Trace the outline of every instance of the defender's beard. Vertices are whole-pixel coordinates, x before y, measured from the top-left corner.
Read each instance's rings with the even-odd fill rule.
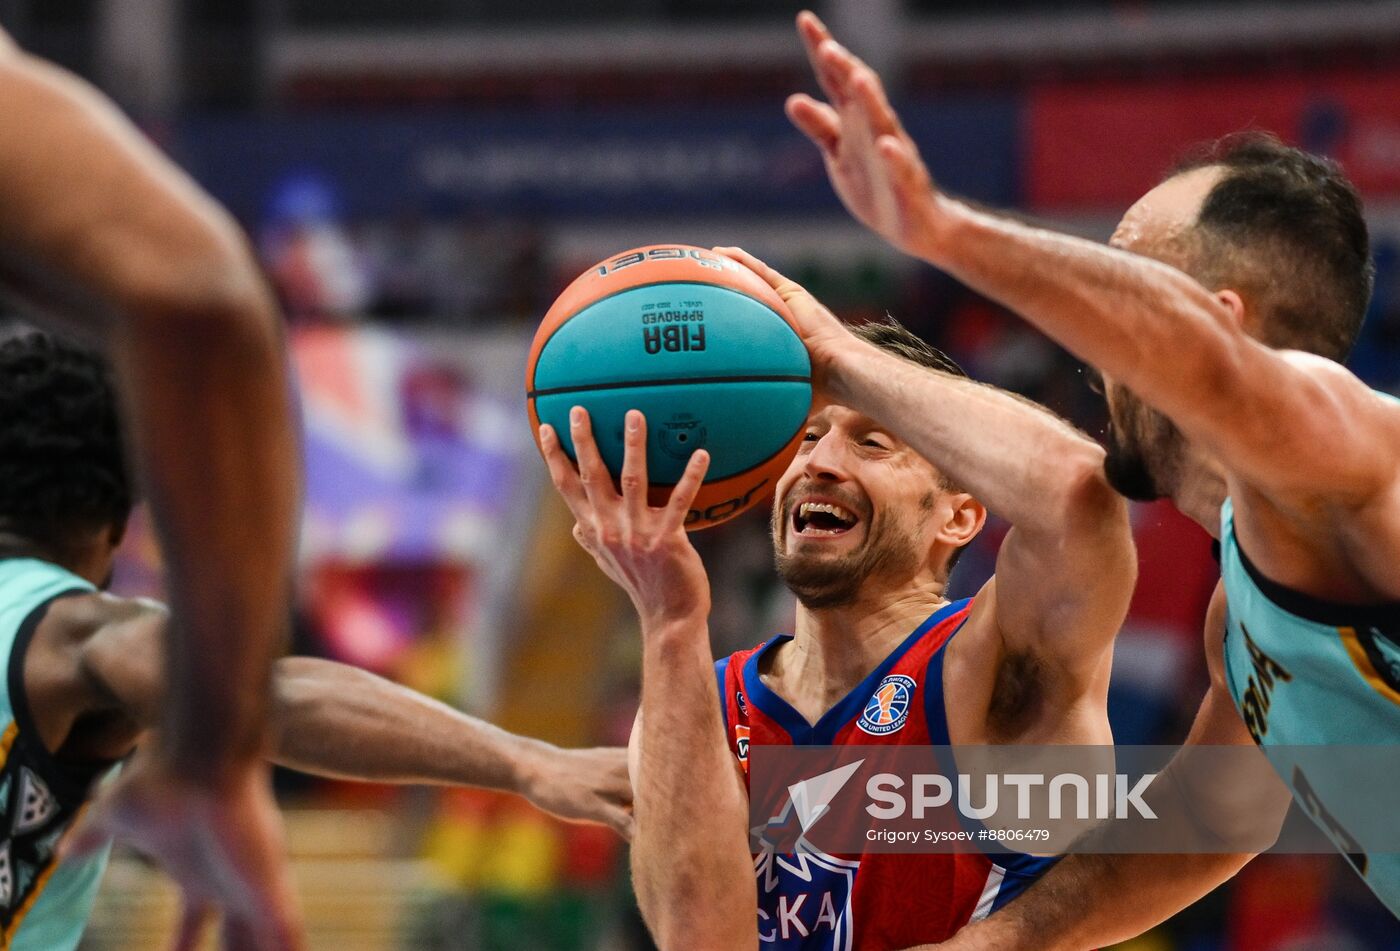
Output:
[[[1110,414],[1104,470],[1107,481],[1120,494],[1134,501],[1150,502],[1171,494],[1176,473],[1179,469],[1184,448],[1184,439],[1174,424],[1164,416],[1144,406],[1134,397],[1123,394],[1118,414]],[[1120,425],[1115,416],[1120,416],[1123,421]]]
[[[1150,502],[1162,497],[1163,493],[1150,470],[1147,459],[1140,449],[1127,443],[1117,429],[1110,424],[1104,466],[1105,478],[1114,490],[1129,499],[1142,502]]]
[[[840,553],[827,553],[812,544],[797,552],[787,551],[787,532],[791,517],[790,512],[775,510],[773,532],[776,567],[780,576],[802,605],[810,610],[846,606],[855,602],[868,579],[912,577],[919,568],[919,555],[913,538],[880,513],[869,522],[865,539],[855,549]]]

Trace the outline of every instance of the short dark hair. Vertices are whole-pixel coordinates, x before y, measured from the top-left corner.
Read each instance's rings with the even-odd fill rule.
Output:
[[[912,363],[940,372],[963,378],[970,378],[966,371],[951,358],[916,335],[891,315],[887,314],[884,319],[852,326],[853,333],[859,338]],[[952,551],[947,564],[947,569],[950,573],[968,546],[962,546]],[[946,476],[941,476],[941,488],[947,491],[960,491],[959,487]]]
[[[852,331],[859,338],[910,362],[959,377],[968,378],[968,374],[950,357],[916,335],[891,315],[887,314],[883,320],[869,322],[853,326]]]
[[[108,525],[124,526],[132,506],[131,484],[125,462],[115,394],[107,364],[95,354],[52,336],[30,332],[0,342],[0,523],[39,545],[62,547],[77,539],[78,533],[98,530]]]
[[[1372,292],[1374,271],[1360,196],[1335,162],[1286,145],[1273,134],[1246,131],[1196,148],[1168,177],[1204,167],[1218,167],[1225,171],[1203,202],[1196,225],[1197,247],[1193,249],[1192,275],[1213,290],[1234,286],[1250,295],[1264,318],[1260,339],[1272,347],[1307,350],[1339,361],[1347,356],[1359,333]]]

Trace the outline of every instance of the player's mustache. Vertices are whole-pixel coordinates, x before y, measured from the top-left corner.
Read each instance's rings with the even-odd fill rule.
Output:
[[[868,501],[841,490],[817,482],[808,482],[795,485],[784,497],[783,510],[785,518],[790,518],[798,500],[809,495],[815,495],[836,503],[856,514],[863,521],[868,521],[871,514],[871,507]]]

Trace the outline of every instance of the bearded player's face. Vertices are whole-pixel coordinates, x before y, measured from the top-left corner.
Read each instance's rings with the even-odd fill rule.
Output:
[[[1180,432],[1164,415],[1148,406],[1125,388],[1105,379],[1103,390],[1108,409],[1109,422],[1104,470],[1108,483],[1121,494],[1136,501],[1151,501],[1171,493],[1170,481],[1180,464],[1184,443]]]
[[[814,609],[852,603],[871,582],[895,587],[912,579],[928,563],[935,540],[932,514],[938,500],[940,479],[934,467],[867,417],[839,405],[817,405],[809,420],[799,453],[778,483],[772,520],[772,529],[777,567],[786,584],[806,607]]]
[[[1106,378],[1102,389],[1111,419],[1107,435],[1106,478],[1117,491],[1130,499],[1149,501],[1169,494],[1182,466],[1186,445],[1183,435],[1164,415],[1142,402],[1134,393]],[[1223,174],[1219,167],[1207,166],[1174,176],[1148,192],[1126,212],[1109,241],[1114,247],[1155,259],[1191,274],[1194,261],[1192,236],[1203,202]]]

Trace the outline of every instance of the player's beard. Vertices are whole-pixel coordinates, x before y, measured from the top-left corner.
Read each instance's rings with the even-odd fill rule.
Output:
[[[1180,469],[1185,440],[1174,424],[1160,413],[1148,407],[1126,390],[1118,388],[1109,401],[1109,420],[1104,468],[1106,480],[1119,494],[1136,501],[1149,502],[1171,494],[1176,472]]]
[[[896,582],[913,576],[919,568],[920,561],[916,541],[895,519],[880,511],[867,520],[865,537],[856,548],[835,555],[823,553],[820,549],[794,553],[787,550],[787,531],[792,517],[789,507],[775,507],[772,525],[776,566],[780,576],[802,605],[809,610],[846,606],[855,602],[869,579],[890,579]]]

